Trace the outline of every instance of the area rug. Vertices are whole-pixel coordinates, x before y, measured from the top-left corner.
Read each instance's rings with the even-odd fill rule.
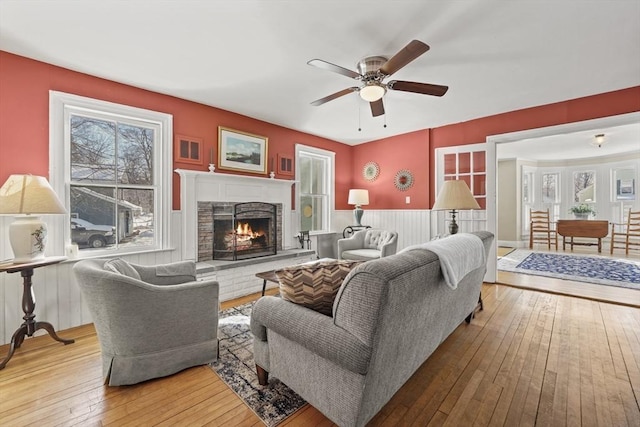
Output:
[[[213,370],[244,402],[267,426],[272,427],[277,425],[305,405],[305,401],[289,388],[276,378],[270,377],[268,386],[262,386],[258,384],[253,355],[253,336],[249,328],[249,320],[253,303],[249,303],[225,310],[220,313],[219,324],[220,356],[218,360],[210,365]]]
[[[549,253],[518,249],[498,260],[498,270],[557,278],[575,281],[636,289],[640,289],[640,262],[626,259],[618,259],[601,256],[573,255]]]

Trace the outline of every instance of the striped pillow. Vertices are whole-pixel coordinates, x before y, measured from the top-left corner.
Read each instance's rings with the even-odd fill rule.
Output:
[[[344,279],[350,271],[363,261],[343,260],[330,260],[291,266],[274,271],[280,282],[280,294],[283,299],[301,305],[329,316],[331,316],[334,299]]]

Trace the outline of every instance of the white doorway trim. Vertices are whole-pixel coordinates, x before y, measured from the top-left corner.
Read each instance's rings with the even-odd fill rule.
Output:
[[[497,242],[499,237],[497,233],[497,182],[496,178],[497,164],[497,144],[507,143],[527,139],[584,131],[631,124],[640,123],[640,112],[624,114],[583,121],[502,134],[486,136],[487,146],[486,158],[487,166],[487,230],[495,234],[495,238],[490,253],[487,266],[487,273],[484,279],[488,282],[496,282],[497,274]]]

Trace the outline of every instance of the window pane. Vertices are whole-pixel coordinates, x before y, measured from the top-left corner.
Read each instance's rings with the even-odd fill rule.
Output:
[[[95,183],[115,183],[115,132],[116,126],[114,122],[89,118],[80,116],[71,116],[70,125],[71,157],[71,180],[76,181],[85,181]]]
[[[152,169],[154,140],[154,133],[152,129],[135,126],[119,124],[118,129],[118,174],[120,183],[130,184],[149,185],[153,183]]]
[[[455,175],[457,172],[457,162],[456,155],[455,153],[453,154],[445,154],[444,157],[444,174],[447,175]]]
[[[458,156],[458,173],[461,174],[467,174],[471,172],[471,164],[470,166],[471,160],[471,153],[467,152],[465,153],[459,153]]]
[[[485,172],[486,166],[485,155],[485,151],[476,151],[478,152],[473,152],[473,166],[474,172]]]
[[[115,230],[115,193],[112,188],[98,187],[70,186],[71,240],[81,248],[90,248],[97,249],[115,245],[116,241]]]
[[[557,202],[558,174],[542,174],[542,203],[553,203]]]
[[[117,193],[119,197],[118,208],[117,234],[119,246],[153,246],[155,243],[154,228],[154,197],[153,190],[141,189],[119,189]]]
[[[325,192],[324,166],[325,162],[323,159],[314,158],[312,161],[312,179],[311,194],[324,194]]]
[[[531,202],[530,197],[530,185],[529,181],[530,177],[530,174],[526,173],[522,175],[522,194],[523,202],[525,203],[529,203]]]
[[[304,156],[300,156],[298,168],[300,169],[300,193],[311,194],[311,158]]]
[[[578,203],[589,202],[595,202],[595,173],[591,171],[587,172],[575,172],[573,177],[574,179],[574,202],[580,202]]]
[[[324,204],[323,197],[303,196],[301,198],[301,231],[306,231],[321,230],[323,227],[323,208]]]
[[[636,195],[635,170],[631,168],[627,168],[623,169],[616,169],[612,172],[614,176],[613,180],[615,188],[614,189],[613,194],[615,194],[615,201],[636,200]]]

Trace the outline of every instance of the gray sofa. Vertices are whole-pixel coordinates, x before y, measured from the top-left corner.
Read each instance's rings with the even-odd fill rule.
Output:
[[[470,320],[478,304],[486,263],[466,274],[455,290],[445,282],[438,256],[428,249],[407,251],[361,264],[348,274],[336,296],[331,317],[275,297],[263,297],[254,304],[251,319],[251,329],[254,335],[254,355],[260,381],[266,383],[269,373],[278,378],[339,426],[363,426],[377,413],[432,353],[466,318]],[[493,240],[493,234],[484,231],[472,233],[481,238],[478,251],[486,257]]]
[[[184,261],[154,266],[132,264],[120,259],[86,259],[75,264],[73,272],[91,314],[101,347],[104,382],[112,386],[133,384],[154,378],[170,375],[187,368],[216,361],[218,352],[218,340],[219,284],[213,280],[196,281],[196,269],[194,261]]]

